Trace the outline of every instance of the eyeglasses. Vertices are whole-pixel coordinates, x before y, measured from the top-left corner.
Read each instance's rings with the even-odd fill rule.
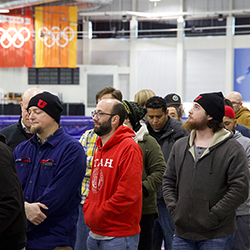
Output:
[[[232,102],[231,101],[232,105],[240,104],[240,102]]]
[[[98,120],[101,119],[102,116],[105,115],[115,116],[117,114],[112,114],[101,112],[92,111],[91,114],[93,119],[96,115],[96,117]]]

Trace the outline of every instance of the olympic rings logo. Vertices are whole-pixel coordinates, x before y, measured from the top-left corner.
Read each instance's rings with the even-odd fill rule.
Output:
[[[8,48],[13,45],[16,48],[21,48],[24,44],[26,42],[30,39],[31,33],[30,35],[30,31],[27,27],[23,27],[18,30],[16,28],[12,27],[10,27],[6,30],[1,27],[0,28],[0,43],[3,48]],[[26,33],[26,35],[23,34]]]
[[[58,47],[66,47],[70,41],[74,38],[74,30],[70,27],[68,27],[68,26],[63,29],[63,32],[59,27],[55,26],[53,27],[52,27],[51,31],[46,27],[41,27],[38,32],[38,36],[40,40],[44,42],[45,46],[46,46],[49,48],[53,47],[56,43]]]

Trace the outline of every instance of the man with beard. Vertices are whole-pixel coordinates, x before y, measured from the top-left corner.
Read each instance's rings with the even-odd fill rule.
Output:
[[[248,198],[244,203],[239,206],[236,212],[236,216],[237,228],[234,238],[234,245],[233,250],[238,250],[236,249],[245,250],[249,250],[250,248],[250,197],[248,197]],[[235,129],[237,125],[237,121],[235,118],[235,113],[233,109],[229,106],[225,106],[225,115],[223,118],[224,127],[229,130],[233,132],[233,138],[237,140],[243,147],[246,153],[248,161],[248,166],[250,171],[250,140],[249,138],[242,135],[239,131],[235,130]]]
[[[23,190],[25,202],[25,210],[28,222],[27,239],[27,250],[46,249],[58,249],[70,250],[74,249],[76,234],[76,226],[78,215],[78,208],[80,201],[80,193],[81,183],[85,173],[86,161],[84,150],[79,142],[64,132],[63,128],[59,126],[62,107],[58,97],[48,92],[43,92],[30,99],[27,109],[31,126],[31,132],[35,135],[29,140],[22,143],[15,148],[14,155],[17,170]]]
[[[96,110],[92,112],[94,123],[94,131],[99,136],[96,142],[97,151],[94,156],[88,195],[83,206],[84,218],[86,224],[90,229],[87,245],[88,250],[107,249],[131,250],[137,249],[139,240],[141,212],[142,212],[142,181],[143,159],[142,151],[140,147],[133,138],[135,135],[132,129],[122,125],[127,115],[126,111],[122,103],[115,99],[103,99],[97,105]]]
[[[92,169],[93,157],[96,147],[95,143],[98,137],[94,130],[95,129],[91,129],[86,131],[81,137],[79,141],[82,145],[85,151],[87,159],[86,173],[83,180],[82,185],[81,195],[82,197],[81,202],[79,205],[79,215],[77,225],[77,234],[76,239],[75,250],[87,250],[87,246],[86,244],[89,233],[89,229],[86,225],[84,220],[83,209],[83,203],[84,203],[89,191],[89,187],[91,171]],[[116,99],[122,101],[122,92],[116,89],[111,86],[106,86],[97,92],[96,97],[96,104],[103,99]]]
[[[156,139],[162,150],[164,157],[166,163],[167,163],[172,147],[177,140],[182,137],[188,135],[188,132],[181,128],[181,123],[177,121],[169,116],[165,101],[162,97],[154,96],[149,99],[146,103],[147,113],[147,117],[148,121],[147,126],[149,133],[152,136]],[[168,211],[164,202],[162,191],[162,185],[157,192],[157,205],[159,213],[159,217],[155,220],[154,227],[153,250],[160,250],[164,239],[164,243],[165,249],[171,250],[172,242],[174,231],[174,224],[171,216]]]
[[[249,187],[248,168],[247,158],[243,148],[237,141],[232,138],[232,133],[224,128],[222,120],[225,113],[223,96],[221,92],[216,93],[208,93],[200,94],[194,101],[193,106],[189,113],[188,121],[183,126],[185,129],[192,130],[189,137],[186,137],[179,140],[174,145],[168,162],[166,171],[163,176],[163,193],[165,202],[169,211],[173,218],[175,225],[175,235],[173,241],[173,250],[187,250],[191,249],[200,250],[210,250],[214,249],[227,250],[232,249],[234,233],[236,229],[236,221],[235,216],[237,207],[247,199]]]
[[[27,110],[28,104],[31,98],[41,92],[43,91],[38,88],[28,88],[24,93],[22,97],[22,101],[20,103],[21,111],[21,115],[18,122],[9,126],[8,126],[1,130],[0,131],[6,138],[7,142],[7,145],[14,151],[15,147],[20,144],[20,143],[29,139],[33,135],[30,130],[30,125],[29,116]]]

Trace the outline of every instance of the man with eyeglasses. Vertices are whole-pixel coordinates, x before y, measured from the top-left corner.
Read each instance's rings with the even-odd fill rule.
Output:
[[[233,108],[235,112],[235,116],[237,120],[237,123],[246,126],[249,130],[250,128],[250,110],[249,112],[248,108],[244,107],[242,101],[242,97],[240,93],[235,91],[233,91],[228,94],[226,98],[230,100],[233,106]]]
[[[140,147],[133,138],[135,134],[133,130],[127,126],[122,126],[127,114],[125,108],[120,101],[113,99],[103,99],[97,105],[96,110],[92,113],[94,124],[94,131],[99,136],[96,142],[97,149],[94,155],[93,163],[88,195],[83,206],[84,219],[86,224],[90,229],[90,231],[87,242],[87,246],[88,250],[106,249],[133,250],[137,248],[139,241],[140,226],[139,225],[141,217],[142,207],[142,182],[143,159],[142,151]]]
[[[75,250],[87,250],[87,246],[86,244],[89,233],[89,229],[86,225],[84,220],[83,209],[83,203],[84,203],[89,191],[89,186],[91,171],[92,167],[93,157],[96,147],[95,143],[98,137],[94,130],[95,129],[91,129],[86,131],[81,137],[79,141],[82,145],[84,149],[87,158],[87,162],[86,173],[82,183],[82,188],[81,193],[82,197],[81,202],[79,206],[79,216],[77,224],[77,235],[76,239]],[[116,99],[122,102],[122,95],[121,91],[116,89],[111,86],[106,86],[97,92],[96,97],[96,104],[103,99]]]

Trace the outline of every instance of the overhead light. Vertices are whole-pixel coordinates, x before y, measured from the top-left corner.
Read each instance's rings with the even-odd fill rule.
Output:
[[[0,9],[0,13],[8,13],[11,12],[7,9]]]
[[[162,0],[148,0],[151,2],[160,2]]]

